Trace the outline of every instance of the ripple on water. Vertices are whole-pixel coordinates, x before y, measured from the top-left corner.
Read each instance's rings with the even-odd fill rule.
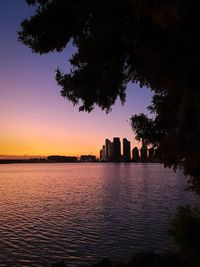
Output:
[[[130,254],[135,250],[146,249],[165,249],[172,248],[173,244],[167,233],[170,220],[177,205],[187,203],[199,205],[199,198],[188,192],[184,192],[186,185],[185,180],[180,172],[174,173],[158,164],[21,164],[14,164],[12,165],[2,165],[0,171],[0,234],[1,238],[0,249],[0,267],[11,266],[17,263],[34,266],[49,266],[49,263],[65,258],[73,266],[95,262],[99,259],[108,256],[118,260]]]

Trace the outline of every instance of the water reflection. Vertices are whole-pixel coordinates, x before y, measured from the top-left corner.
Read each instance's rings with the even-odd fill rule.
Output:
[[[96,260],[106,256],[121,258],[126,256],[134,250],[145,249],[163,249],[173,247],[171,241],[167,235],[168,223],[176,206],[187,202],[200,204],[198,197],[184,191],[186,185],[185,180],[180,172],[174,173],[158,164],[120,164],[114,163],[100,164],[24,164],[2,165],[0,171],[0,234],[1,238],[0,249],[0,266],[12,265],[21,261],[29,262],[36,266],[44,266],[63,258],[67,259],[71,266],[75,266]]]

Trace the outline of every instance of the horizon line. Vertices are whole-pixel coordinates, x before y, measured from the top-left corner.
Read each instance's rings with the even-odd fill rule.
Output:
[[[63,156],[76,157],[80,157],[82,155],[91,155],[98,156],[92,153],[89,154],[87,153],[75,155],[62,154],[56,153],[52,153],[54,154],[43,155],[35,154],[37,155],[31,154],[24,154],[20,155],[12,154],[0,154],[0,159],[21,159],[38,158],[47,158],[49,156]]]

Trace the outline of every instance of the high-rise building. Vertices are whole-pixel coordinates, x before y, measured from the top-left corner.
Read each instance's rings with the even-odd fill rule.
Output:
[[[113,161],[114,161],[114,144],[112,141],[110,144],[110,160]]]
[[[102,159],[105,160],[106,159],[105,156],[105,145],[103,145],[102,148]]]
[[[105,159],[109,161],[111,160],[111,141],[108,139],[106,139],[105,142]]]
[[[148,157],[147,156],[147,148],[143,147],[140,149],[140,152],[141,162],[147,162]]]
[[[142,162],[147,162],[148,159],[147,154],[147,143],[146,139],[143,139],[142,142],[142,146],[140,150],[140,157]]]
[[[120,160],[121,162],[121,145],[120,138],[116,137],[114,138],[113,139],[113,161],[119,162]]]
[[[135,162],[139,162],[140,160],[139,151],[137,147],[134,147],[132,151],[132,161]]]
[[[100,153],[100,160],[104,159],[103,158],[103,152],[101,148]]]
[[[125,137],[123,140],[123,160],[126,162],[130,162],[130,141],[128,141]]]
[[[101,150],[100,151],[100,160],[105,161],[105,145],[103,145]]]

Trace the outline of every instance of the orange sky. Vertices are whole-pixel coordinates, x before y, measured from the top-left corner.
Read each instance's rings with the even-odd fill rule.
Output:
[[[127,91],[127,101],[123,107],[119,101],[115,105],[112,112],[107,115],[97,108],[89,114],[78,111],[78,107],[75,107],[60,96],[60,89],[57,85],[55,79],[55,70],[58,66],[65,71],[69,70],[70,66],[68,61],[75,50],[71,45],[61,53],[52,53],[42,56],[34,54],[26,47],[21,44],[17,41],[17,33],[21,21],[30,14],[25,1],[19,0],[17,5],[11,5],[8,0],[0,2],[0,25],[4,25],[0,30],[1,37],[0,48],[0,56],[1,60],[0,69],[0,158],[4,155],[43,155],[45,156],[53,154],[66,155],[72,155],[91,154],[99,156],[99,151],[104,142],[105,138],[111,139],[114,137],[126,138],[130,140],[133,148],[137,144],[128,121],[132,114],[144,112],[147,113],[146,107],[150,104],[152,93],[147,88],[142,89],[135,85],[129,85]]]

